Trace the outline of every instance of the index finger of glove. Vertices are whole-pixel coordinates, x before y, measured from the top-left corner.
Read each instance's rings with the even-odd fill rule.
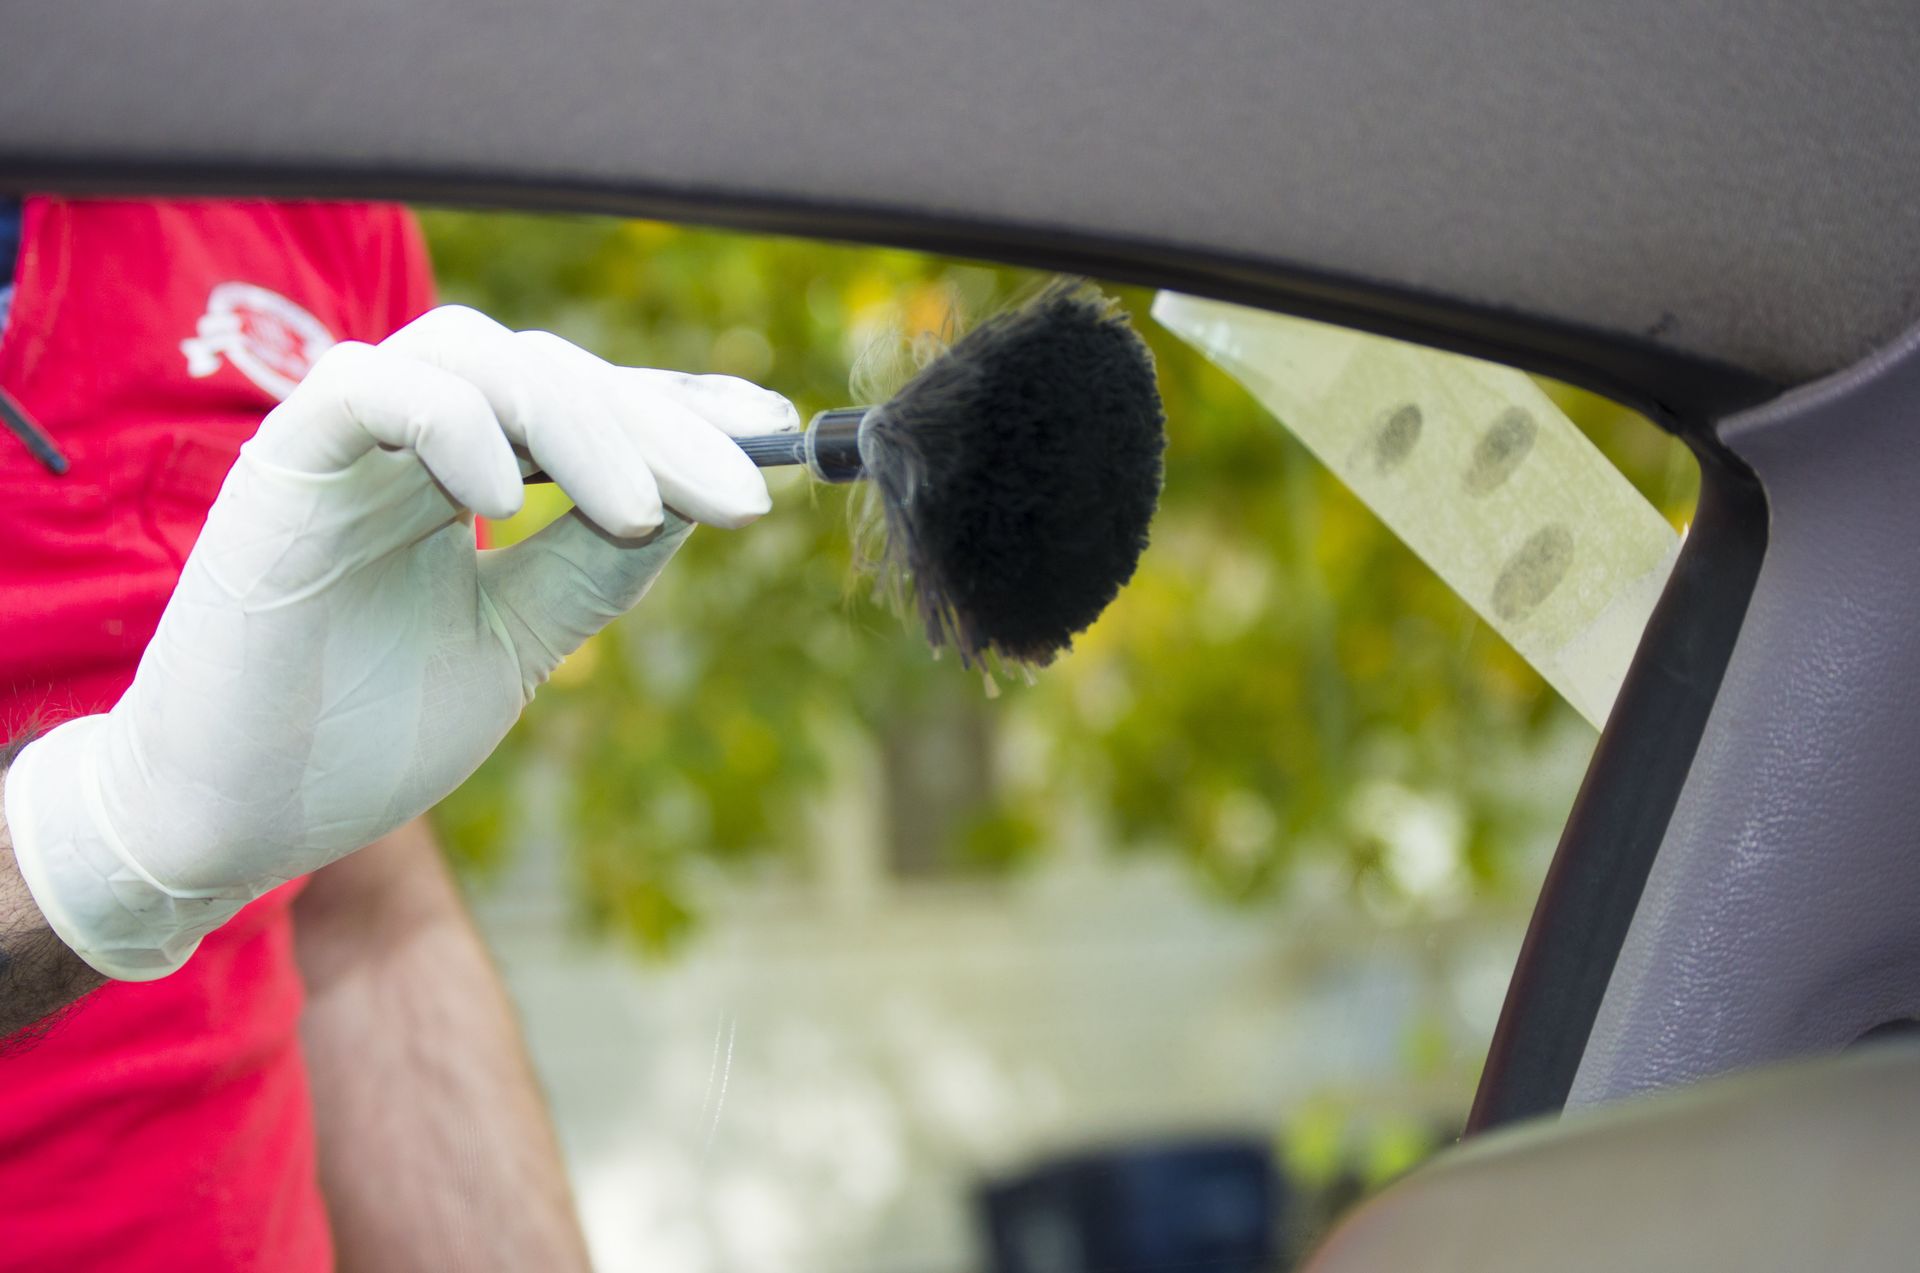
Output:
[[[742,378],[719,374],[694,374],[647,368],[615,368],[616,377],[636,385],[644,383],[661,387],[716,428],[734,438],[797,431],[801,423],[795,406],[785,396]]]

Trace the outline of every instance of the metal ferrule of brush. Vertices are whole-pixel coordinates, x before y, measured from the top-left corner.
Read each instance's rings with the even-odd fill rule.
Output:
[[[864,470],[859,448],[860,427],[872,408],[852,407],[827,410],[816,415],[802,433],[777,434],[735,438],[737,444],[760,468],[802,464],[819,480],[835,483],[851,482],[863,477]]]

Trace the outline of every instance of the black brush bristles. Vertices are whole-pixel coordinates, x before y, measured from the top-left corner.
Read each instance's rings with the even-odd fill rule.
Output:
[[[911,588],[932,645],[954,645],[966,665],[980,664],[988,653],[1019,664],[1046,665],[1099,616],[1136,569],[1161,488],[1165,424],[1150,353],[1118,305],[1083,283],[1056,282],[1021,308],[990,318],[953,345],[861,424],[858,449],[883,511],[886,539],[882,570]]]

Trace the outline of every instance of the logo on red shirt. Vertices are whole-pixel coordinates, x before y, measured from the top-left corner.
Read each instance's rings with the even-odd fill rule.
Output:
[[[199,378],[217,373],[223,359],[261,389],[279,399],[287,398],[321,355],[336,342],[331,332],[310,312],[280,294],[254,284],[230,281],[217,284],[211,291],[205,312],[197,322],[197,334],[181,342],[189,375]]]

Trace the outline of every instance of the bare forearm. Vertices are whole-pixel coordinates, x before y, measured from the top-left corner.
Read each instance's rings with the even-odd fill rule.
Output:
[[[583,1270],[589,1266],[552,1132],[504,993],[427,831],[417,823],[315,876],[295,908],[297,952],[310,994],[302,1028],[312,1076],[323,1189],[327,1197],[341,1269],[350,1273],[429,1268]]]
[[[64,1009],[105,981],[52,932],[17,869],[11,838],[0,811],[0,1051],[34,1035]],[[0,758],[0,788],[5,784],[4,764],[11,754]]]

